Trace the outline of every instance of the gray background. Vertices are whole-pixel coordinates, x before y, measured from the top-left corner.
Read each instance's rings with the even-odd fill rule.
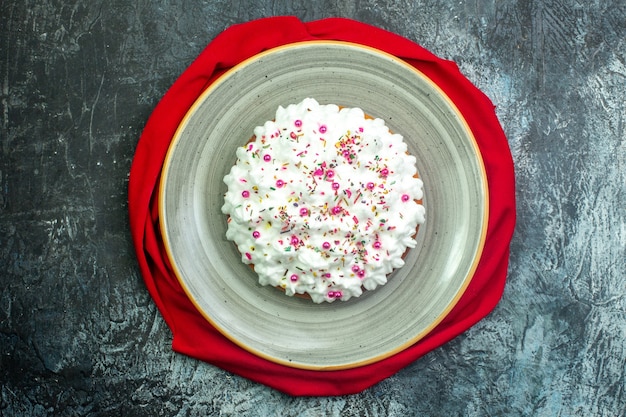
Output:
[[[617,416],[626,414],[626,283],[626,228],[624,204],[626,200],[626,7],[623,1],[508,0],[438,1],[239,1],[235,0],[173,1],[1,0],[0,5],[0,415],[265,416],[414,416]],[[171,351],[171,335],[147,293],[136,264],[128,228],[127,203],[128,172],[139,135],[152,109],[174,80],[218,33],[232,24],[266,16],[293,14],[306,21],[331,16],[351,17],[404,35],[443,57],[457,61],[463,73],[494,101],[516,163],[518,218],[506,291],[495,311],[471,330],[359,395],[332,398],[294,398]]]

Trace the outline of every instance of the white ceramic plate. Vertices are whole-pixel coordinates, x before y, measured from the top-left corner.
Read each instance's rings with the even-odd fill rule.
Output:
[[[259,356],[292,367],[320,370],[353,368],[384,359],[408,347],[423,337],[441,321],[456,303],[470,281],[480,256],[485,238],[488,210],[487,187],[483,164],[474,139],[457,109],[433,82],[403,61],[380,51],[354,44],[322,41],[292,44],[262,53],[231,69],[201,95],[181,124],[172,142],[164,166],[159,197],[161,228],[171,262],[185,291],[204,317],[230,340]],[[360,107],[368,114],[385,120],[392,131],[402,134],[417,162],[418,171],[425,184],[426,223],[420,227],[417,237],[418,246],[407,254],[405,266],[394,272],[386,285],[350,301],[317,304],[305,299],[287,296],[275,288],[260,286],[253,271],[242,263],[235,245],[225,238],[226,217],[220,212],[226,188],[222,180],[235,162],[235,149],[250,140],[254,127],[274,118],[277,107],[299,102],[306,97],[347,107]]]

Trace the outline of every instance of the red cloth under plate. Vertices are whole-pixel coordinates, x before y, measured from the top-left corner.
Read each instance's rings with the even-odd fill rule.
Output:
[[[492,102],[464,77],[453,62],[440,59],[410,40],[378,28],[348,19],[332,18],[305,23],[294,17],[272,17],[232,26],[216,37],[177,80],[154,109],[139,140],[130,173],[129,192],[130,225],[140,269],[148,290],[173,334],[173,350],[210,363],[229,371],[293,395],[337,395],[357,393],[390,376],[428,352],[462,333],[488,314],[500,300],[506,279],[510,244],[515,222],[515,200],[513,164],[506,138],[497,119]],[[387,52],[405,60],[436,82],[453,101],[464,116],[480,147],[488,179],[490,210],[486,241],[483,254],[471,283],[458,303],[443,321],[423,339],[396,355],[375,363],[353,369],[332,371],[317,371],[292,368],[267,361],[235,345],[211,326],[193,306],[170,268],[159,229],[157,199],[159,177],[169,144],[180,122],[200,94],[227,69],[262,51],[285,44],[309,40],[341,40],[367,45]]]

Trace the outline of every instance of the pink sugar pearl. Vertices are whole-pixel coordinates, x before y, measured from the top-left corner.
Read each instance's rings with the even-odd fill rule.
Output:
[[[326,250],[330,249],[331,248],[331,244],[329,242],[325,242],[322,244],[322,248]]]
[[[290,280],[293,282],[296,282],[298,279],[299,278],[297,274],[293,274],[290,276]]]
[[[404,202],[408,202],[410,200],[410,196],[407,194],[403,194],[401,198],[402,201]]]
[[[258,239],[260,236],[260,232],[258,231],[254,231],[252,234],[253,238]]]
[[[303,207],[304,208],[301,208],[299,212],[300,214],[300,216],[307,216],[309,214],[309,210],[307,208]]]
[[[267,162],[271,161],[272,158],[271,155],[267,154],[265,154],[263,158],[265,162]]]
[[[321,127],[320,125],[319,132],[323,134],[326,133],[327,129],[328,128],[324,125],[322,125]]]
[[[246,190],[243,190],[241,194],[243,198],[248,198],[250,196],[250,192]]]

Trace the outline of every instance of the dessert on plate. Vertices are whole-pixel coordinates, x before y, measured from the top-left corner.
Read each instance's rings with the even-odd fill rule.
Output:
[[[405,252],[416,245],[415,236],[419,227],[425,220],[425,210],[422,204],[423,184],[417,174],[416,159],[407,152],[407,146],[401,135],[391,132],[382,119],[369,117],[362,109],[342,107],[332,104],[319,104],[315,99],[307,98],[301,102],[278,108],[275,118],[254,129],[254,136],[246,145],[237,149],[235,164],[224,178],[227,187],[222,208],[228,222],[226,237],[237,245],[243,263],[253,266],[261,284],[281,288],[288,296],[299,295],[308,297],[316,303],[350,299],[387,282],[388,275],[395,269],[403,266]]]

